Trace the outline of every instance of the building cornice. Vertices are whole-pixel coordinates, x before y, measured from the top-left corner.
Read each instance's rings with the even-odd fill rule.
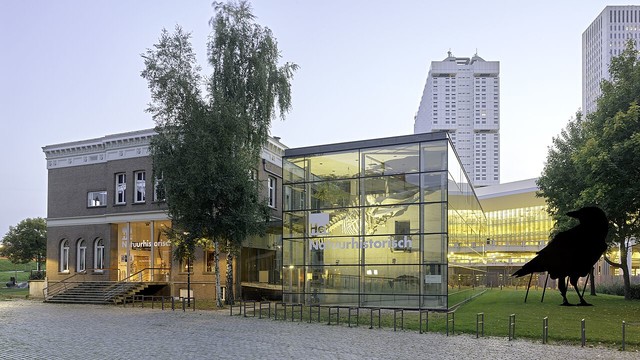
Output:
[[[99,225],[130,222],[155,221],[170,220],[166,211],[151,211],[149,212],[132,212],[126,213],[110,214],[95,216],[61,217],[63,218],[46,218],[48,228],[49,227],[76,226],[91,225]]]
[[[105,137],[45,146],[42,148],[47,161],[47,169],[61,168],[102,163],[109,161],[149,156],[151,139],[156,133],[154,129],[147,129],[136,131],[104,136]],[[261,157],[267,161],[282,167],[282,157],[287,147],[280,142],[280,138],[274,137],[269,137],[268,141],[262,149]]]

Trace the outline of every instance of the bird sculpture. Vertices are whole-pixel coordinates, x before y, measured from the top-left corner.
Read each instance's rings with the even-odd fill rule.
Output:
[[[580,224],[568,230],[556,234],[546,247],[539,251],[535,257],[511,276],[519,277],[538,272],[547,272],[552,279],[558,279],[558,286],[563,298],[563,306],[571,305],[568,301],[566,295],[567,290],[566,277],[569,277],[569,281],[576,290],[580,299],[579,306],[589,306],[578,290],[577,285],[578,279],[588,275],[596,262],[607,249],[606,238],[608,230],[608,221],[604,212],[596,207],[586,207],[567,213],[568,216],[578,219]]]

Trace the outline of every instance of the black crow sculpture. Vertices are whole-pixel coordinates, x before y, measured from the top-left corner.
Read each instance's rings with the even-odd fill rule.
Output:
[[[596,262],[607,249],[606,238],[608,230],[608,221],[604,212],[596,207],[586,207],[567,213],[568,216],[578,219],[580,223],[571,229],[556,234],[546,247],[539,251],[535,257],[512,275],[518,277],[538,272],[547,272],[552,279],[558,279],[558,286],[563,298],[563,306],[571,305],[568,301],[566,295],[567,289],[566,276],[574,287],[580,299],[579,305],[584,306],[590,305],[584,299],[578,290],[577,285],[578,279],[588,275]]]

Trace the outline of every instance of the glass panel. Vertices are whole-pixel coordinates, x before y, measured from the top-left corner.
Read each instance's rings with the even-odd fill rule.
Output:
[[[360,289],[360,266],[325,266],[316,265],[308,267],[307,278],[306,300],[310,303],[315,304],[328,304],[357,305],[358,297],[358,293]]]
[[[426,173],[421,175],[422,179],[422,183],[423,199],[424,202],[438,202],[447,200],[447,172],[436,172],[434,173]]]
[[[95,243],[95,252],[94,269],[99,270],[104,269],[104,242],[102,239],[98,239]]]
[[[296,237],[303,237],[306,230],[304,212],[287,212],[283,214],[283,237],[287,238]]]
[[[300,210],[305,209],[305,184],[293,184],[289,185],[286,185],[283,187],[284,191],[284,211],[293,210]]]
[[[433,309],[447,309],[447,300],[448,302],[447,296],[431,296],[427,295],[422,297],[422,302],[421,306],[422,308]]]
[[[446,203],[434,203],[430,204],[423,204],[424,224],[424,233],[442,233],[446,232],[447,227],[446,226],[447,222]]]
[[[283,267],[296,265],[300,266],[304,265],[304,244],[303,239],[291,240],[283,239]]]
[[[153,264],[152,266],[155,270],[151,272],[154,276],[154,281],[169,281],[169,276],[171,265],[171,257],[172,253],[171,248],[171,244],[166,235],[166,231],[171,225],[171,221],[154,221],[154,227],[153,231],[154,237],[154,249]]]
[[[360,212],[359,208],[341,208],[337,209],[327,209],[320,212],[309,213],[309,235],[313,236],[317,235],[330,236],[358,236],[360,229]]]
[[[360,249],[363,243],[359,241],[357,237],[315,237],[308,240],[309,256],[309,260],[311,265],[317,264],[322,265],[335,265],[358,264],[360,257]]]
[[[305,274],[303,266],[297,266],[291,265],[283,268],[283,301],[291,303],[301,303],[304,298],[304,278]]]
[[[391,146],[373,149],[368,149],[362,152],[362,156],[364,163],[364,171],[365,175],[383,175],[415,172],[419,172],[419,167],[418,144],[405,145]]]
[[[106,206],[107,195],[107,191],[99,191],[97,192],[89,192],[88,195],[88,201],[87,206],[90,207]]]
[[[301,182],[305,180],[304,171],[305,158],[288,158],[283,161],[283,182],[286,183]]]
[[[81,244],[78,249],[78,267],[77,272],[81,272],[86,270],[86,247],[82,244]],[[85,241],[81,242],[84,243],[84,242]]]
[[[338,207],[350,207],[359,205],[358,200],[358,180],[340,180],[336,181],[327,181],[310,183],[309,185],[311,193],[311,209],[318,209]]]
[[[389,206],[371,207],[365,208],[365,230],[367,235],[383,234],[396,235],[400,235],[418,233],[420,224],[419,205],[398,205],[394,206]]]
[[[428,171],[447,170],[447,147],[448,141],[444,140],[440,141],[436,141],[423,143],[421,145],[421,171],[425,172]]]
[[[143,270],[149,268],[150,268],[151,261],[150,222],[136,222],[131,224],[131,241],[130,246],[131,246],[129,263],[130,275],[138,274],[137,279],[141,279],[144,281],[148,281],[149,272]]]
[[[308,162],[308,170],[309,181],[337,179],[340,178],[351,178],[359,176],[359,168],[358,151],[355,150],[350,152],[335,153],[313,156],[307,158]]]
[[[420,264],[420,259],[419,244],[417,235],[394,235],[390,236],[368,236],[359,246],[364,249],[364,262],[367,264]]]
[[[417,292],[413,295],[403,294],[386,295],[382,294],[370,294],[366,293],[361,296],[362,302],[361,306],[366,307],[378,307],[401,308],[418,308],[420,298]]]
[[[446,262],[447,240],[447,234],[434,234],[432,235],[422,235],[423,241],[423,249],[424,257],[423,261],[426,263],[441,263]]]
[[[420,287],[420,275],[419,271],[420,267],[417,265],[366,265],[363,277],[363,293],[368,294],[384,294],[388,295],[397,294],[408,294],[419,295]],[[376,297],[367,297],[368,301],[372,301]],[[399,306],[398,304],[390,303],[389,306]]]
[[[419,201],[419,174],[399,174],[390,176],[367,178],[363,179],[365,200],[367,205],[389,205],[401,203],[415,203]]]
[[[424,271],[423,292],[424,295],[447,295],[447,264],[426,264],[423,268]]]

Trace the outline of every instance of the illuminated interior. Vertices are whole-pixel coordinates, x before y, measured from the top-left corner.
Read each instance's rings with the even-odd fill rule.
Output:
[[[455,224],[456,236],[467,241],[480,240],[485,218],[462,167],[445,134],[422,134],[406,137],[371,140],[349,144],[327,145],[310,149],[294,149],[286,154],[283,165],[284,198],[283,231],[283,301],[296,303],[446,309],[448,276],[447,245],[451,224]]]

